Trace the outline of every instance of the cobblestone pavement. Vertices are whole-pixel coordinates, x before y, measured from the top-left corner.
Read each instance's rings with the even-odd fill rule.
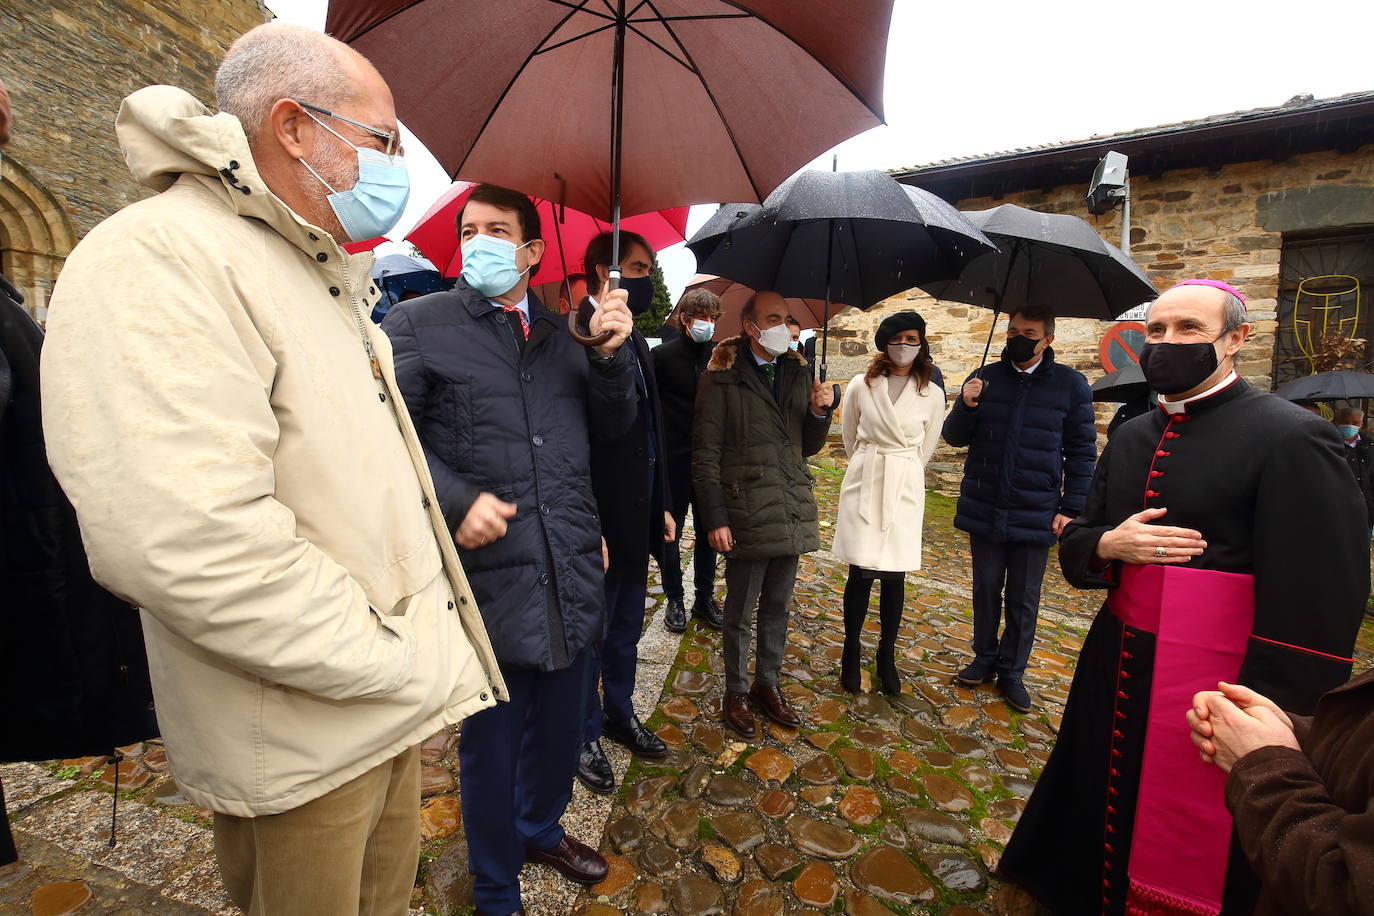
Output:
[[[719,721],[723,682],[719,635],[694,621],[682,638],[663,630],[661,588],[651,583],[636,700],[642,718],[673,748],[669,758],[646,766],[606,741],[620,789],[611,797],[592,796],[578,785],[564,823],[571,833],[606,853],[612,868],[606,881],[587,892],[544,867],[528,866],[521,878],[531,916],[606,916],[613,913],[758,916],[782,914],[997,913],[1034,911],[991,874],[1053,743],[1078,651],[1101,596],[1068,588],[1052,555],[1044,586],[1040,626],[1026,682],[1040,700],[1030,716],[1010,711],[989,684],[975,691],[953,684],[951,675],[966,662],[971,634],[967,542],[952,526],[953,501],[933,494],[927,504],[923,571],[908,576],[906,612],[897,653],[905,690],[899,697],[841,692],[837,680],[843,630],[840,598],[846,568],[823,550],[802,560],[782,680],[804,723],[796,731],[773,726],[752,743],[736,739]],[[120,772],[119,843],[109,847],[112,768],[107,758],[0,766],[23,864],[0,871],[0,913],[202,916],[237,913],[223,894],[214,863],[209,814],[180,798],[159,743],[129,747]],[[471,897],[458,796],[455,728],[425,742],[421,818],[424,842],[412,913],[469,913]],[[842,467],[816,467],[823,543],[829,545]],[[877,634],[876,597],[864,638],[864,687],[870,690]],[[1374,625],[1362,629],[1357,671],[1374,657]]]

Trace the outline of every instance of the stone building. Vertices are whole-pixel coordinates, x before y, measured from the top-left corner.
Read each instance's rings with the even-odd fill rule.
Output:
[[[1120,210],[1098,218],[1089,216],[1083,200],[1096,163],[1110,149],[1129,155],[1131,179],[1130,253],[1160,289],[1194,275],[1224,280],[1238,287],[1248,299],[1256,332],[1242,355],[1240,370],[1247,380],[1263,390],[1290,378],[1331,367],[1332,350],[1346,354],[1345,365],[1369,366],[1369,349],[1340,341],[1370,340],[1374,293],[1374,91],[1321,100],[1300,96],[1279,107],[1234,113],[1110,136],[894,171],[897,180],[927,189],[965,211],[1012,203],[1042,211],[1074,214],[1094,222],[1105,240],[1120,243]],[[862,371],[873,354],[872,334],[878,322],[893,310],[914,309],[926,316],[933,357],[945,375],[951,397],[980,359],[992,322],[990,310],[934,300],[914,289],[865,312],[847,310],[832,321],[830,378],[843,381]],[[1103,375],[1103,363],[1130,359],[1116,340],[1138,346],[1143,325],[1069,318],[1058,322],[1055,357],[1093,380]],[[963,452],[942,446],[932,461],[929,483],[942,489],[958,488]],[[1102,430],[1116,405],[1100,405],[1098,416]],[[1002,319],[992,345],[992,359],[1000,350]]]
[[[182,87],[213,105],[213,76],[219,60],[235,37],[271,16],[258,0],[7,0],[0,7],[0,74],[10,95],[14,118],[13,136],[0,164],[0,270],[25,294],[27,307],[41,319],[56,276],[75,242],[98,221],[147,193],[133,181],[115,141],[114,122],[122,97],[143,86],[164,83]]]

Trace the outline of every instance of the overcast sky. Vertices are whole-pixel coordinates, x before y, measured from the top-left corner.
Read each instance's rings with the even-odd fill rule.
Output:
[[[884,87],[886,124],[837,146],[840,169],[894,168],[1112,133],[1280,103],[1306,92],[1319,98],[1374,89],[1369,42],[1374,30],[1374,3],[1369,0],[1308,0],[1298,6],[1251,0],[1164,0],[1148,5],[1067,0],[1035,4],[1017,0],[895,0]],[[390,237],[400,240],[449,183],[444,171],[414,137],[405,137],[413,191],[407,211]],[[327,0],[266,0],[268,7],[283,20],[322,29]],[[659,253],[671,293],[676,297],[695,270],[693,256],[680,245]],[[688,229],[695,230],[714,208],[696,207]],[[811,166],[830,168],[830,152]]]

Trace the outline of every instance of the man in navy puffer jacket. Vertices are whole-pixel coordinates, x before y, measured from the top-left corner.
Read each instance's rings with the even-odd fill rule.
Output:
[[[969,446],[954,525],[969,533],[973,566],[974,660],[956,676],[970,686],[994,679],[1008,705],[1027,713],[1033,704],[1022,678],[1033,645],[1041,586],[1049,548],[1068,523],[1082,511],[1097,457],[1092,393],[1083,375],[1053,360],[1054,317],[1046,308],[1026,307],[1011,314],[1002,358],[968,379],[943,426],[943,438],[954,447]],[[1006,624],[999,639],[998,631],[1005,605]]]

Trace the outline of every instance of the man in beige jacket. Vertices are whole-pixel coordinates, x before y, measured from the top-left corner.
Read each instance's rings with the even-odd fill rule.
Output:
[[[339,42],[300,28],[271,23],[250,31],[232,47],[217,75],[218,115],[177,88],[149,87],[126,98],[115,128],[135,178],[158,193],[121,211],[95,228],[72,253],[52,297],[43,361],[43,414],[51,464],[76,509],[94,575],[105,587],[141,607],[158,710],[173,773],[188,798],[215,811],[215,844],[229,895],[250,914],[405,914],[418,855],[418,741],[505,697],[505,689],[439,507],[420,446],[397,392],[387,338],[366,319],[378,295],[368,279],[372,256],[349,257],[339,242],[392,225],[406,198],[391,94],[371,65]]]

